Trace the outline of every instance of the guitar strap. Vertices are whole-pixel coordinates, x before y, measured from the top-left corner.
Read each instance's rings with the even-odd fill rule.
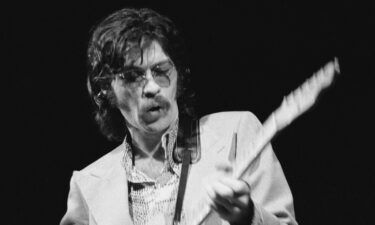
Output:
[[[180,162],[182,161],[180,177],[177,195],[173,224],[177,224],[180,222],[183,202],[187,181],[189,170],[191,163],[199,161],[200,155],[200,151],[199,120],[188,119],[180,122],[178,139],[177,140],[178,143],[175,150],[175,160]]]

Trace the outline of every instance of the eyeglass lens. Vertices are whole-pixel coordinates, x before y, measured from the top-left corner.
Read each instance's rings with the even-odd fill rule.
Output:
[[[160,86],[163,87],[168,87],[170,84],[170,77],[172,70],[174,66],[171,63],[167,62],[165,63],[159,64],[151,68],[151,73],[155,82]],[[133,67],[126,70],[121,74],[120,75],[121,78],[125,80],[126,83],[136,83],[140,84],[144,82],[146,79],[145,77],[146,71],[140,68]]]

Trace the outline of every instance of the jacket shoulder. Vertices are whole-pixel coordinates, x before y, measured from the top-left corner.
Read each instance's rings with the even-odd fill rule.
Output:
[[[231,127],[236,126],[242,121],[243,121],[250,125],[255,127],[259,127],[261,126],[261,122],[259,120],[252,112],[248,111],[229,111],[225,112],[219,112],[211,114],[206,115],[201,118],[200,121],[203,126],[218,127]]]

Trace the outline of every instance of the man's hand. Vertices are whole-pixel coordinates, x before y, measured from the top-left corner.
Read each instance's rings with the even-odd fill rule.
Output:
[[[223,175],[210,185],[206,187],[208,196],[208,201],[213,210],[217,212],[222,219],[226,220],[232,224],[250,224],[252,220],[253,214],[253,203],[250,197],[250,187],[245,181],[232,178],[230,175],[232,171],[231,167],[227,165],[219,165],[218,169],[224,171]]]

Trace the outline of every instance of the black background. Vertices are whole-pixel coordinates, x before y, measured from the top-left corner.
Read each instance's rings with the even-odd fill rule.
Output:
[[[117,145],[107,141],[102,137],[93,121],[91,104],[87,96],[85,84],[86,62],[85,53],[91,27],[110,13],[123,7],[150,7],[174,20],[183,32],[189,44],[189,51],[192,64],[193,84],[197,94],[196,108],[200,115],[219,111],[248,110],[256,114],[262,122],[280,103],[282,98],[335,56],[339,59],[342,73],[331,88],[324,93],[316,107],[300,117],[273,141],[274,149],[281,163],[294,195],[296,216],[300,224],[373,224],[374,174],[371,143],[374,129],[370,110],[374,105],[371,89],[374,72],[374,4],[349,1],[279,1],[253,1],[238,3],[231,1],[170,2],[142,1],[97,2],[83,1],[72,3],[15,3],[5,14],[5,34],[2,38],[5,45],[7,60],[2,71],[6,89],[3,100],[11,100],[2,106],[5,112],[6,136],[3,151],[3,174],[7,175],[3,185],[11,190],[4,192],[10,214],[5,214],[6,224],[57,224],[65,212],[70,177],[73,170],[81,169]]]

